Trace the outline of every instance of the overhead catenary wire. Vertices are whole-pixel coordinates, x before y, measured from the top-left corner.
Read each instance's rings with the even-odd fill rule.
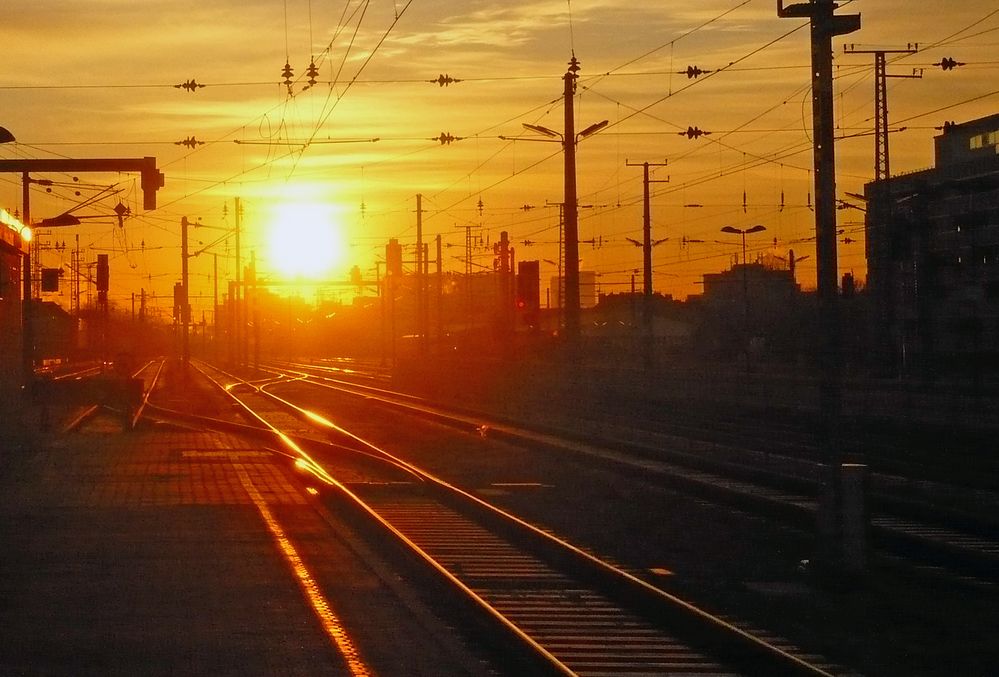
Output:
[[[748,128],[742,129],[735,125],[729,124],[724,130],[720,129],[714,130],[716,135],[713,139],[704,139],[708,144],[703,143],[692,147],[689,151],[685,149],[680,158],[688,155],[692,160],[699,151],[703,152],[702,148],[709,145],[714,146],[716,141],[724,141],[724,135],[735,134],[742,136],[755,132],[772,134],[787,133],[792,133],[796,130],[788,128],[781,130],[777,127],[769,126],[765,129],[753,130]],[[752,154],[763,158],[784,157],[783,151],[766,152],[766,148],[761,151],[751,150],[744,150],[741,141],[737,143],[732,138],[729,143],[722,145],[726,152],[739,153],[746,153],[746,158],[741,163],[737,163],[736,168],[726,167],[723,171],[746,171],[750,169],[749,158]],[[246,171],[241,174],[235,174],[236,179],[224,179],[211,185],[211,179],[206,179],[201,176],[193,176],[184,178],[185,181],[189,181],[194,185],[203,183],[207,186],[217,187],[224,186],[228,183],[238,183],[263,180],[253,174],[258,167],[255,161],[246,167]],[[457,185],[471,176],[478,175],[482,176],[485,172],[490,171],[492,165],[496,159],[503,157],[502,152],[498,152],[482,159],[476,158],[476,164],[459,179],[452,184]],[[459,200],[452,207],[447,188],[439,191],[440,202],[444,209],[450,209],[449,213],[453,213],[470,198],[466,196],[463,200]],[[607,132],[611,134],[637,136],[643,134],[665,135],[670,132],[644,132],[631,129],[622,124],[619,130]],[[381,162],[391,162],[398,158],[409,157],[414,154],[434,152],[435,147],[431,144],[427,144],[416,149],[412,153],[400,154]],[[275,152],[271,159],[273,163],[279,163],[287,159],[293,159],[297,156]],[[525,170],[516,172],[516,177],[529,176],[534,167],[529,168],[517,168]],[[396,139],[400,142],[417,141],[420,137],[412,137],[400,136]],[[493,185],[487,181],[483,191],[489,191],[497,185],[502,185],[503,182]],[[366,160],[364,165],[370,167],[377,166],[380,160],[377,159],[373,162]],[[295,169],[295,177],[309,175],[302,169]],[[467,138],[483,139],[488,137],[484,135],[467,134]],[[355,78],[354,82],[355,86],[364,82],[362,78]],[[626,198],[624,202],[626,206],[631,206],[635,202]],[[732,68],[729,70],[733,73],[749,69]],[[694,184],[683,182],[684,186],[688,188],[701,184]],[[773,148],[783,148],[785,143],[773,145]],[[920,114],[920,116],[929,115],[941,109]],[[200,193],[186,193],[184,199]],[[319,144],[318,135],[311,143]],[[843,129],[859,129],[859,127],[843,127]],[[176,204],[166,205],[168,209],[177,206]],[[982,97],[976,97],[968,101],[975,101]],[[277,146],[282,142],[273,142],[272,145]],[[959,104],[949,104],[949,108]],[[785,152],[793,152],[793,149],[789,149]],[[671,163],[676,159],[671,156]],[[803,165],[801,169],[808,170]],[[552,77],[550,76],[536,76],[540,77]],[[761,70],[768,67],[762,66]],[[542,163],[538,162],[535,167]],[[719,176],[724,174],[720,171]],[[388,140],[392,138],[384,137]],[[273,82],[269,84],[273,86]]]

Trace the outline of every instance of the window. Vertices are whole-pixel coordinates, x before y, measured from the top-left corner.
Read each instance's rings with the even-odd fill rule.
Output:
[[[969,142],[969,146],[971,150],[976,150],[991,146],[999,146],[999,130],[992,130],[994,131],[975,135],[970,137]]]

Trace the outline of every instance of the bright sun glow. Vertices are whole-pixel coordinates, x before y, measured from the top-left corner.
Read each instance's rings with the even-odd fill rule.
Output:
[[[267,236],[267,267],[281,277],[319,279],[330,276],[338,265],[342,264],[345,256],[345,245],[341,228],[334,208],[329,204],[297,202],[281,204],[275,208],[270,218]]]

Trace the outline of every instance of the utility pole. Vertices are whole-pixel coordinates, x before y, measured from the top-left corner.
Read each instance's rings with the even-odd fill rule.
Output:
[[[576,177],[576,138],[574,122],[574,95],[580,66],[578,61],[573,54],[564,77],[564,132],[563,136],[564,156],[564,196],[565,278],[565,305],[564,316],[566,336],[570,343],[577,343],[580,335],[580,308],[578,230],[578,211]]]
[[[396,325],[396,308],[395,303],[398,286],[402,273],[402,247],[396,238],[392,238],[386,246],[386,266],[385,285],[389,306],[390,335],[392,364],[396,365],[396,340],[397,336]]]
[[[444,286],[442,252],[443,246],[441,233],[436,236],[437,280],[436,288],[437,304],[437,329],[438,351],[443,346],[444,334],[444,304],[443,284]]]
[[[842,357],[837,254],[833,95],[832,76],[832,38],[859,30],[861,23],[860,14],[837,16],[833,14],[838,5],[832,0],[817,0],[785,6],[782,0],[777,0],[777,15],[782,18],[809,18],[810,24],[816,235],[817,282],[819,302],[819,358],[820,382],[819,389],[820,423],[818,434],[827,474],[819,504],[818,517],[817,561],[820,572],[835,578],[848,573],[857,573],[865,566],[864,553],[846,544],[849,538],[854,543],[862,540],[862,515],[848,515],[844,505],[842,452],[840,448],[839,430],[841,423]]]
[[[507,231],[501,231],[499,242],[494,243],[494,253],[497,257],[494,261],[494,269],[498,273],[499,299],[499,314],[502,331],[505,333],[513,330],[514,309],[511,283],[513,266],[512,261],[513,249],[511,248]]]
[[[386,362],[386,299],[385,278],[382,277],[381,270],[382,262],[376,260],[375,264],[376,272],[376,282],[380,303],[380,363],[383,367]]]
[[[181,299],[180,318],[182,326],[182,361],[186,375],[189,366],[190,358],[189,332],[190,316],[188,277],[189,273],[188,234],[189,222],[186,216],[181,219],[182,235],[181,250],[182,264]]]
[[[667,162],[659,163],[632,163],[626,160],[626,166],[643,166],[643,259],[644,273],[643,306],[643,326],[644,344],[643,351],[646,368],[651,368],[653,364],[652,335],[652,307],[653,285],[652,252],[654,244],[652,240],[651,229],[650,183],[667,183],[669,179],[661,180],[650,180],[650,167],[665,167]]]
[[[422,335],[422,339],[424,346],[424,350],[428,350],[431,336],[430,327],[431,300],[430,281],[430,256],[429,251],[430,243],[426,241],[423,245],[422,259],[423,263],[422,277],[422,281],[423,315],[421,319]]]
[[[917,71],[910,75],[903,75],[887,74],[886,69],[887,63],[886,54],[915,54],[918,50],[918,46],[910,45],[903,49],[861,50],[852,45],[845,46],[845,54],[875,54],[875,75],[874,90],[875,112],[875,168],[874,181],[880,181],[887,180],[890,176],[889,139],[887,93],[886,82],[888,78],[921,79],[922,73]]]
[[[422,201],[422,194],[416,194],[416,220],[417,236],[416,259],[417,328],[417,332],[421,353],[426,351],[427,328],[426,323],[426,310],[427,300],[425,292],[425,284],[423,230],[422,218],[423,214]]]
[[[80,259],[79,234],[75,234],[75,248],[73,252],[73,269],[72,292],[71,307],[74,319],[79,322],[80,312]]]
[[[240,198],[236,197],[234,201],[235,239],[236,268],[235,277],[234,296],[230,295],[233,302],[234,322],[235,361],[240,367],[246,363],[243,339],[244,333],[241,276],[241,248],[240,243],[242,208]]]
[[[875,153],[874,182],[881,194],[869,203],[868,224],[866,243],[868,256],[884,256],[888,263],[881,274],[869,278],[870,289],[880,308],[881,331],[878,340],[878,361],[889,369],[892,376],[898,371],[900,359],[891,336],[892,328],[895,322],[895,309],[892,294],[894,275],[894,260],[890,233],[893,213],[890,186],[889,121],[886,83],[888,78],[918,79],[922,77],[921,72],[915,71],[910,75],[889,75],[886,71],[886,54],[913,54],[919,49],[911,45],[904,49],[880,50],[857,50],[853,44],[845,47],[846,54],[875,54],[875,77],[874,90],[875,112]]]
[[[218,352],[219,348],[218,344],[219,340],[218,323],[218,267],[217,254],[213,253],[213,344],[213,356],[217,363],[219,357]]]
[[[238,363],[238,344],[236,340],[237,313],[236,296],[237,283],[233,280],[228,280],[228,311],[226,315],[227,327],[227,353],[229,364],[232,367]]]
[[[482,239],[480,231],[473,234],[474,227],[477,231],[482,227],[467,225],[463,227],[465,234],[465,257],[464,261],[465,265],[465,279],[467,303],[466,313],[471,317],[474,307],[474,298],[472,286],[474,248],[482,245]]]
[[[626,160],[626,166],[638,166],[643,167],[643,237],[644,291],[645,297],[652,297],[652,252],[653,244],[651,234],[650,183],[668,183],[669,179],[661,180],[650,180],[650,167],[664,167],[667,163],[632,163]]]
[[[251,255],[246,282],[249,286],[248,290],[252,307],[252,313],[251,320],[253,325],[254,335],[254,369],[259,371],[260,353],[260,339],[261,341],[259,309],[257,294],[257,283],[255,250],[251,250]]]

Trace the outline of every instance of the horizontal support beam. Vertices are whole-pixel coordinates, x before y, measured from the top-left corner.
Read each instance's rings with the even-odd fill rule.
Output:
[[[141,185],[144,196],[143,209],[150,210],[156,208],[156,191],[165,184],[164,175],[156,169],[156,157],[147,157],[140,158],[101,158],[83,159],[61,158],[31,159],[12,159],[0,160],[0,173],[43,173],[50,172],[71,173],[104,172],[141,172]]]

